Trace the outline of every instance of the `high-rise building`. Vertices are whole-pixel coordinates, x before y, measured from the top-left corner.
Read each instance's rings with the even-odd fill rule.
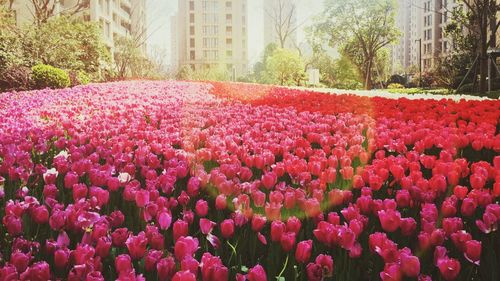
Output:
[[[399,41],[393,46],[391,50],[392,56],[392,67],[391,69],[392,73],[396,73],[401,72],[408,68],[411,62],[411,44],[410,44],[412,32],[412,28],[415,28],[412,24],[412,10],[409,2],[401,1],[398,5],[396,13],[396,17],[395,22],[397,27],[401,32],[401,37]]]
[[[264,47],[268,46],[269,44],[274,43],[280,47],[283,42],[283,47],[288,48],[297,48],[297,26],[298,0],[264,0]]]
[[[170,36],[171,34],[170,43],[170,62],[171,62],[170,66],[173,71],[177,70],[179,66],[179,56],[178,27],[178,16],[174,15],[175,16],[171,16],[170,21],[171,25]]]
[[[450,21],[451,11],[456,4],[456,0],[400,0],[396,18],[396,24],[399,28],[401,32],[400,40],[392,49],[392,54],[393,72],[397,72],[402,69],[397,66],[401,66],[403,70],[407,70],[411,67],[415,67],[418,69],[420,63],[424,71],[432,69],[440,57],[447,55],[452,50],[452,45],[450,39],[445,36],[444,30],[446,26]]]
[[[116,39],[120,36],[126,37],[133,36],[144,42],[147,36],[146,12],[145,0],[88,0],[87,4],[81,7],[76,15],[83,17],[86,20],[100,23],[104,41],[110,50],[113,51]],[[16,21],[18,25],[34,21],[34,9],[32,1],[28,0],[14,0],[12,8],[15,14]],[[50,7],[54,7],[53,15],[56,15],[67,12],[74,11],[76,6],[80,3],[84,3],[84,1],[72,0],[52,0],[48,2]],[[144,52],[146,49],[146,44],[141,44]]]
[[[235,79],[246,74],[248,66],[248,52],[247,7],[247,0],[214,0],[208,1],[178,0],[178,13],[176,17],[177,27],[176,37],[178,54],[178,65],[181,67],[185,66],[195,69],[222,67],[227,69],[233,79]]]

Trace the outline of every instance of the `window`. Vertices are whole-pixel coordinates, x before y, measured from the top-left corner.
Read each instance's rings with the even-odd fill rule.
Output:
[[[227,38],[226,41],[226,45],[232,45],[232,38]]]
[[[232,2],[228,1],[226,1],[226,8],[232,8]]]
[[[195,27],[194,26],[190,26],[190,35],[195,35]]]
[[[194,38],[190,38],[190,47],[193,48],[195,47],[195,39]]]
[[[211,36],[216,35],[218,35],[218,26],[216,25],[207,25],[203,26],[203,35],[207,36],[207,35]]]
[[[203,38],[203,47],[206,48],[218,48],[218,39],[216,38]]]
[[[194,1],[190,1],[189,6],[190,7],[190,11],[194,11],[195,7],[195,5]]]
[[[233,54],[232,50],[227,50],[226,53],[226,57],[230,58],[234,55]]]
[[[190,52],[190,58],[191,60],[195,60],[195,51],[193,50],[191,51]]]
[[[190,23],[194,24],[195,20],[195,16],[192,12],[190,15]]]
[[[204,49],[203,54],[204,59],[214,60],[218,60],[219,59],[218,55],[218,51],[216,50],[205,50]]]
[[[232,26],[227,26],[226,29],[226,34],[228,35],[232,35]]]
[[[217,14],[209,14],[205,13],[204,15],[203,13],[203,19],[205,24],[216,24],[218,23],[218,19]]]

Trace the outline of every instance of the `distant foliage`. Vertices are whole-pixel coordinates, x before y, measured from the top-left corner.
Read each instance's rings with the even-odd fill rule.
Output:
[[[51,66],[49,65],[39,64],[32,67],[32,79],[35,87],[41,89],[46,88],[50,88],[54,89],[67,87],[71,85],[71,81],[69,76],[67,72],[62,69]]]
[[[267,60],[266,65],[266,71],[268,76],[272,81],[273,83],[281,85],[301,85],[305,78],[305,66],[303,61],[300,55],[297,51],[287,49],[277,48],[273,53]]]
[[[188,66],[184,66],[180,68],[180,69],[177,75],[177,79],[183,80],[202,81],[226,81],[230,80],[230,76],[228,71],[222,66],[216,66],[204,68],[193,69]]]
[[[387,88],[390,89],[402,89],[406,88],[402,85],[398,83],[392,83],[388,85]]]

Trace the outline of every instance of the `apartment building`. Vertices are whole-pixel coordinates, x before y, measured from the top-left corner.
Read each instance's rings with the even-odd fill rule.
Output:
[[[178,20],[179,22],[178,16],[175,15],[170,17],[170,32],[171,36],[170,41],[170,65],[171,69],[175,71],[179,68],[179,45],[178,38],[179,40],[178,27]]]
[[[193,69],[198,69],[218,67],[225,67],[231,75],[233,80],[246,74],[248,66],[248,52],[247,7],[247,0],[212,0],[208,1],[192,0],[178,0],[178,13],[173,22],[178,29],[171,34],[176,35],[177,49],[178,65],[191,67]]]
[[[414,28],[412,20],[412,12],[413,12],[409,3],[405,1],[401,1],[401,3],[398,3],[395,22],[398,28],[401,32],[401,38],[391,49],[391,73],[397,73],[404,72],[411,64],[411,43],[412,29]]]
[[[297,0],[264,0],[264,47],[272,43],[276,43],[279,47],[281,43],[279,36],[280,31],[284,36],[284,33],[293,29],[296,29],[297,24],[298,2]],[[294,31],[289,34],[284,42],[284,47],[292,49],[297,47],[297,30]]]
[[[444,35],[445,26],[450,23],[451,11],[457,5],[456,0],[400,0],[396,20],[396,24],[401,32],[401,36],[400,40],[392,49],[392,53],[393,73],[401,69],[395,66],[401,65],[403,70],[407,70],[412,67],[417,69],[421,63],[423,71],[432,69],[440,57],[446,55],[452,51],[452,41]]]
[[[76,14],[88,21],[99,22],[102,29],[103,38],[105,43],[111,51],[113,51],[116,38],[121,37],[131,36],[146,38],[146,11],[145,0],[88,0],[88,3]],[[20,25],[34,21],[34,8],[31,0],[15,0],[12,7],[14,11],[17,24]],[[54,8],[54,14],[56,15],[73,10],[82,1],[74,0],[53,0],[49,2],[49,6]],[[143,51],[146,51],[146,44],[142,44]]]

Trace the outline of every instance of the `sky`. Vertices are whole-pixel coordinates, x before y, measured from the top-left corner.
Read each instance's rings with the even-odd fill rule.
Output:
[[[147,4],[148,30],[148,45],[149,49],[160,49],[165,57],[166,66],[170,64],[170,32],[171,26],[170,21],[170,17],[176,14],[178,0],[146,0]],[[248,24],[249,60],[252,64],[258,61],[264,49],[263,27],[264,15],[264,11],[263,4],[265,0],[248,0]],[[303,23],[298,33],[299,44],[305,40],[304,27],[312,24],[314,16],[321,13],[323,0],[298,0],[298,22]]]

